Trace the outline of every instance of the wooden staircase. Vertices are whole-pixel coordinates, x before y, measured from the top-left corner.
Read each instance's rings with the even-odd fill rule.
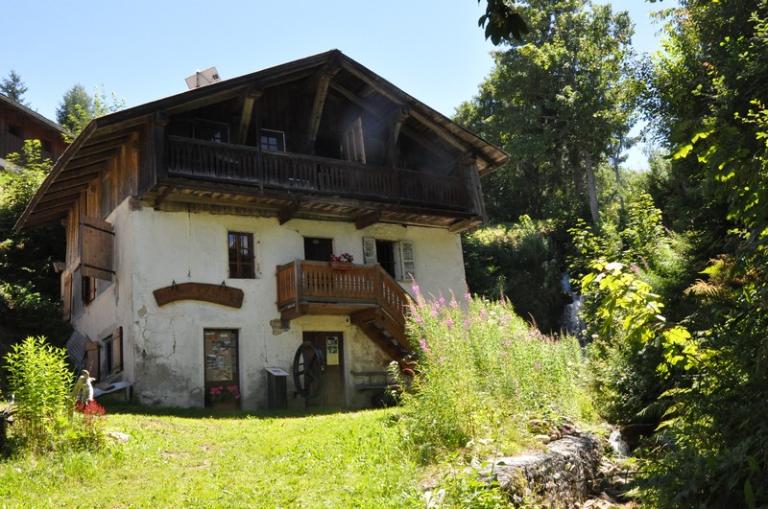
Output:
[[[325,315],[332,314],[349,315],[351,321],[395,360],[400,361],[410,352],[410,346],[406,333],[405,314],[408,306],[409,296],[391,276],[378,265],[335,264],[328,262],[298,260],[277,267],[278,308],[284,321],[289,321],[300,316],[311,314]]]

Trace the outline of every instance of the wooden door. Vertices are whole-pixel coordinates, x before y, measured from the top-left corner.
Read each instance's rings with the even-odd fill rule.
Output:
[[[321,377],[321,387],[316,396],[307,399],[307,406],[340,407],[345,406],[345,401],[343,344],[343,334],[339,332],[304,332],[304,341],[309,341],[321,352],[323,369]]]
[[[205,403],[207,407],[240,408],[240,391],[238,363],[238,331],[230,329],[205,329],[204,334],[204,361],[205,383]]]

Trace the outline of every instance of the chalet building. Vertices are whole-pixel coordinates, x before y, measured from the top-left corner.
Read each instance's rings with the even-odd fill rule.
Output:
[[[40,139],[43,151],[43,155],[53,160],[59,157],[64,151],[66,144],[63,139],[61,126],[23,105],[0,94],[0,166],[4,165],[2,161],[9,153],[21,151],[24,141],[28,139]]]
[[[463,296],[466,288],[459,232],[479,224],[485,215],[479,178],[507,160],[507,155],[336,50],[209,85],[93,120],[65,152],[19,219],[18,229],[61,220],[67,231],[67,253],[61,280],[64,313],[85,343],[73,349],[103,386],[121,380],[132,384],[134,398],[141,403],[193,407],[235,401],[247,410],[280,405],[280,379],[266,373],[287,372],[288,405],[365,406],[384,382],[376,378],[392,360],[401,361],[410,349],[403,312],[416,279],[427,293]]]

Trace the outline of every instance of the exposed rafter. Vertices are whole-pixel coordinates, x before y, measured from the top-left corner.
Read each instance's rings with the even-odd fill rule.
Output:
[[[243,95],[243,102],[239,125],[237,143],[244,144],[246,143],[248,133],[250,126],[255,103],[261,97],[262,92],[258,90],[250,89]]]
[[[338,59],[333,59],[321,68],[317,75],[315,92],[312,109],[310,114],[307,135],[307,152],[314,153],[315,144],[327,96],[329,86],[335,76],[341,68]]]

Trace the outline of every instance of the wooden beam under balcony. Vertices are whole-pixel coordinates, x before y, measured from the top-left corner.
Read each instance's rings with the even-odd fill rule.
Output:
[[[280,225],[284,224],[294,217],[296,213],[299,209],[301,204],[299,200],[294,200],[289,204],[278,211],[278,221]]]
[[[375,223],[380,221],[382,214],[381,209],[370,211],[364,213],[360,215],[355,218],[355,225],[357,229],[363,229]]]

